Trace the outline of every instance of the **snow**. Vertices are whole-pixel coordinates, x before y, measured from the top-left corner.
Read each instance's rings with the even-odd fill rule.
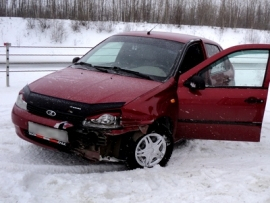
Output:
[[[139,169],[127,171],[123,164],[109,163],[103,163],[93,164],[76,156],[61,152],[44,149],[24,141],[16,135],[10,116],[12,107],[19,91],[24,85],[49,73],[47,72],[12,73],[10,77],[10,87],[5,87],[5,74],[0,71],[0,120],[1,124],[0,133],[0,202],[34,203],[38,202],[45,203],[49,202],[53,203],[60,202],[72,203],[77,202],[113,202],[117,203],[126,202],[175,202],[192,203],[196,202],[203,203],[213,202],[230,203],[270,203],[270,139],[269,135],[270,125],[270,102],[267,102],[262,131],[261,143],[200,140],[192,140],[183,145],[179,144],[176,145],[171,159],[166,167],[156,167],[149,169]],[[52,46],[48,37],[36,30],[25,30],[25,20],[17,18],[0,18],[0,42],[10,42],[14,45],[37,45]],[[221,35],[218,28],[181,26],[179,29],[173,26],[159,25],[156,30],[163,30],[193,34],[209,38],[219,42],[223,48],[242,43],[248,30],[239,29],[235,30],[224,29]],[[122,23],[118,23],[113,33],[97,33],[93,30],[81,30],[81,33],[74,33],[70,31],[69,35],[63,44],[53,44],[53,46],[75,46],[74,39],[77,46],[82,45],[93,46],[106,37],[123,30],[126,25]],[[141,23],[132,25],[138,30],[147,30],[154,25]],[[267,33],[256,31],[262,36]]]

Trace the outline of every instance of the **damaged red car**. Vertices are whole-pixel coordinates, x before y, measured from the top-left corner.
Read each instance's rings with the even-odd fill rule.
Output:
[[[194,36],[181,34],[158,32],[130,32],[115,35],[108,38],[92,49],[81,58],[75,58],[72,65],[41,78],[26,86],[20,91],[12,112],[12,119],[18,136],[27,141],[45,147],[75,153],[93,161],[125,161],[129,168],[150,167],[157,165],[165,166],[171,156],[175,142],[185,139],[202,139],[248,141],[259,141],[263,117],[270,78],[269,69],[269,55],[270,45],[240,45],[222,51],[220,45],[210,40]]]

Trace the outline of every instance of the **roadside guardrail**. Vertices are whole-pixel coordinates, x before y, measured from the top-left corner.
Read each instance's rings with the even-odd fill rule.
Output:
[[[11,43],[6,42],[8,43],[4,43],[4,46],[0,46],[0,64],[5,64],[6,68],[2,70],[0,68],[0,72],[6,72],[6,86],[9,87],[9,82],[10,72],[38,72],[55,71],[53,70],[45,70],[39,69],[33,70],[10,70],[10,64],[63,64],[65,63],[70,64],[73,58],[82,56],[93,47],[59,47],[55,46],[56,47],[46,46],[11,46]]]

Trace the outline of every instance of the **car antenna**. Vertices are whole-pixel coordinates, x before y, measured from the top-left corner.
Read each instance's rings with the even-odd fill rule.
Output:
[[[150,32],[159,24],[155,25],[152,29],[147,32],[147,35],[150,35]]]

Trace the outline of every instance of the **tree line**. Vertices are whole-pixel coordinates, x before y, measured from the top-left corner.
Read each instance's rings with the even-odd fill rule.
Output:
[[[236,28],[248,28],[266,30],[270,30],[270,0],[180,0],[0,0],[0,16],[31,18],[60,19],[68,19],[80,21],[110,21],[133,22],[143,22],[182,25],[201,25]]]

